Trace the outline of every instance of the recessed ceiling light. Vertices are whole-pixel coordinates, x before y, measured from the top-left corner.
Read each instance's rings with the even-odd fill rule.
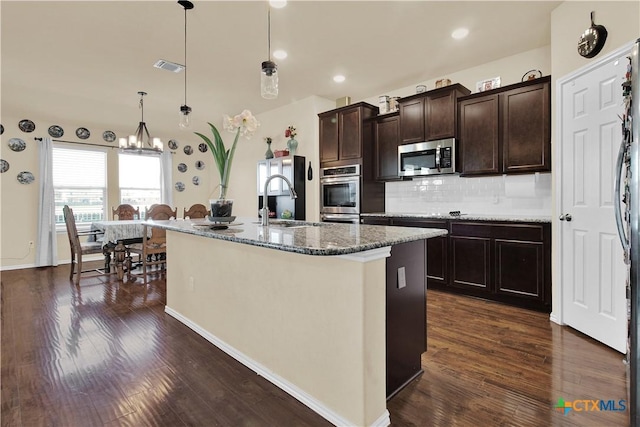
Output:
[[[466,28],[458,28],[451,33],[451,37],[455,39],[462,39],[466,37],[469,33],[469,30]]]
[[[346,79],[344,75],[335,75],[333,78],[334,82],[339,83],[341,83],[345,81]]]
[[[277,8],[282,8],[286,6],[287,2],[286,0],[270,0],[269,3],[272,7]]]
[[[282,50],[275,50],[273,53],[273,57],[280,60],[283,59],[285,59],[288,55],[286,51]]]

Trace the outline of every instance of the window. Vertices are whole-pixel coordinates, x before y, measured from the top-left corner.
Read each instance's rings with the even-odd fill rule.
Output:
[[[53,182],[54,188],[56,225],[58,230],[65,230],[64,218],[62,210],[64,205],[69,205],[73,211],[79,228],[88,228],[91,222],[105,219],[106,205],[106,175],[107,157],[105,151],[99,150],[53,147]]]
[[[160,156],[148,156],[136,154],[119,153],[119,170],[120,204],[128,204],[140,208],[141,216],[144,216],[145,208],[153,204],[161,203],[161,173]]]

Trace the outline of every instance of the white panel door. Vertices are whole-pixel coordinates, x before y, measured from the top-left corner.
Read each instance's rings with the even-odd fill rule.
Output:
[[[623,56],[605,62],[567,82],[562,85],[561,142],[562,158],[560,195],[561,205],[556,211],[561,213],[558,230],[561,234],[561,264],[562,310],[564,323],[621,352],[626,353],[627,321],[625,282],[626,273],[622,249],[618,238],[614,215],[614,179],[616,158],[621,138],[622,92],[621,86],[628,62]]]

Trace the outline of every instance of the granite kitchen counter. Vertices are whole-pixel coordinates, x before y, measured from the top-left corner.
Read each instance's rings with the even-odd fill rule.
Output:
[[[284,251],[310,255],[345,255],[390,246],[401,243],[431,238],[447,234],[446,230],[426,228],[413,228],[390,226],[379,226],[352,224],[318,223],[295,221],[273,220],[269,227],[262,227],[256,218],[243,217],[237,219],[226,229],[217,230],[212,228],[212,223],[206,219],[157,221],[148,220],[147,224],[173,231]]]
[[[459,216],[450,215],[446,213],[383,213],[369,213],[361,214],[361,217],[384,218],[404,218],[427,219],[457,220],[476,221],[499,222],[526,222],[547,223],[551,223],[551,216],[541,215],[526,215],[516,214],[512,215],[500,214],[483,214],[463,213]]]

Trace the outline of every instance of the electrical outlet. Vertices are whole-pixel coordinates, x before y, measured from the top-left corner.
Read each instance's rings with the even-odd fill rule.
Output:
[[[34,243],[33,241],[29,241],[28,244],[29,244],[29,248],[33,248],[34,247]]]

